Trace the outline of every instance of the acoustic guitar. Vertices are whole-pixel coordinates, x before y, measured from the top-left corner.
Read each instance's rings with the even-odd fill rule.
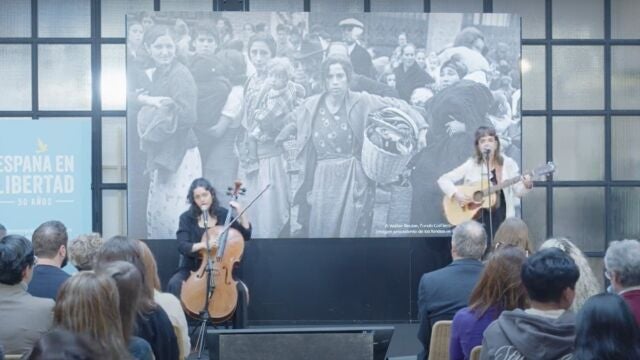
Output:
[[[555,171],[555,166],[553,162],[547,163],[521,175],[508,179],[497,185],[492,185],[489,189],[487,179],[477,183],[457,186],[457,190],[470,197],[473,201],[461,207],[454,197],[445,196],[443,199],[443,207],[446,219],[452,225],[458,225],[464,222],[475,218],[480,209],[485,208],[490,208],[496,205],[498,200],[496,193],[503,189],[513,185],[521,181],[523,176],[529,175],[533,178],[549,175]]]

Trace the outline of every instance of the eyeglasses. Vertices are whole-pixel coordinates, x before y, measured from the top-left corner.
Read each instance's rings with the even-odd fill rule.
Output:
[[[34,262],[33,264],[34,266],[38,264],[38,257],[34,255]]]
[[[610,271],[605,269],[604,274],[606,279],[610,281],[611,281],[612,277],[612,275]]]

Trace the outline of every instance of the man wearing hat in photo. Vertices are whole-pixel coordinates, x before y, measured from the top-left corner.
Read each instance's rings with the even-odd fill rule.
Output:
[[[364,27],[363,23],[356,19],[352,18],[348,18],[339,22],[339,25],[342,31],[343,40],[347,45],[349,49],[349,53],[354,72],[374,79],[374,71],[371,56],[357,41],[357,37],[364,31]]]
[[[320,93],[323,91],[322,84],[320,80],[320,66],[323,60],[324,52],[323,48],[320,42],[316,40],[306,40],[302,42],[299,50],[294,52],[292,57],[295,70],[294,71],[293,81],[298,84],[303,86],[307,95],[308,96]]]

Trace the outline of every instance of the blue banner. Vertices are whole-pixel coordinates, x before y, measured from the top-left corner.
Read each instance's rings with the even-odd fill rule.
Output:
[[[9,234],[19,234],[30,238],[33,230],[42,223],[49,220],[59,220],[67,226],[70,238],[91,231],[92,227],[91,215],[92,211],[91,186],[91,121],[87,119],[50,119],[46,120],[0,120],[0,221],[7,229]]]

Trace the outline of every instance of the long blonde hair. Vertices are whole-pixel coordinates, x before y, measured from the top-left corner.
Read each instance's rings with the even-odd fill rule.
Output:
[[[54,310],[54,325],[75,333],[85,334],[91,337],[100,350],[105,359],[131,359],[122,330],[122,325],[119,310],[119,295],[115,282],[107,276],[98,275],[92,271],[85,271],[76,274],[67,280],[60,288]]]
[[[567,238],[561,237],[547,239],[540,247],[540,249],[549,248],[558,248],[571,257],[579,268],[580,275],[575,286],[575,297],[571,309],[572,311],[577,312],[591,296],[601,293],[602,289],[593,272],[583,252],[572,242]]]

